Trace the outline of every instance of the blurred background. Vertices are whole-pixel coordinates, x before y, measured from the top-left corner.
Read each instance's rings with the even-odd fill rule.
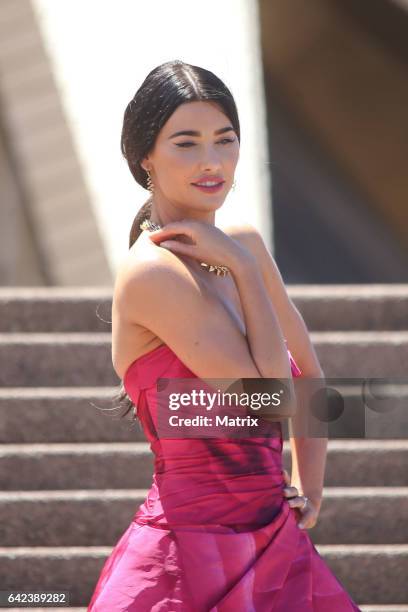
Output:
[[[7,286],[111,285],[120,259],[126,252],[130,225],[148,193],[135,183],[120,152],[119,143],[124,109],[150,70],[162,62],[175,58],[210,68],[225,80],[236,99],[242,125],[242,141],[236,192],[230,194],[216,218],[221,222],[240,219],[253,222],[261,231],[287,283],[400,283],[408,280],[408,171],[408,2],[391,0],[315,0],[311,1],[231,0],[210,3],[198,13],[195,3],[178,0],[176,15],[173,3],[153,0],[148,4],[131,1],[0,0],[0,285]]]

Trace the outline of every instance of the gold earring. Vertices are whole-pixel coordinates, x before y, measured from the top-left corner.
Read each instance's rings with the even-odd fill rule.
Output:
[[[148,175],[147,184],[147,188],[153,195],[154,189],[154,184],[153,184],[149,170],[146,170],[146,171]]]

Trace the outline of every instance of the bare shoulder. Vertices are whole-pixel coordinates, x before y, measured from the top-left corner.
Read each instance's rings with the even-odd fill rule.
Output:
[[[137,248],[122,260],[118,270],[114,290],[114,296],[115,304],[122,316],[127,320],[128,314],[133,321],[138,318],[138,314],[142,308],[150,307],[149,302],[157,303],[156,299],[171,288],[183,292],[183,288],[194,288],[194,279],[184,264],[172,253],[153,244],[144,244],[142,248]]]
[[[171,348],[186,366],[199,377],[239,378],[246,377],[259,377],[259,372],[253,360],[246,340],[227,310],[211,292],[206,292],[186,265],[172,252],[153,244],[129,255],[120,267],[114,291],[115,308],[121,320],[128,325],[138,325],[146,329]]]

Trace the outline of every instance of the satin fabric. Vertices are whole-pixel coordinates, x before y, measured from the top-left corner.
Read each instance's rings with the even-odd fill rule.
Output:
[[[273,423],[275,435],[237,439],[215,438],[165,439],[158,437],[155,425],[157,417],[156,384],[158,377],[191,378],[196,377],[167,345],[161,345],[131,363],[124,377],[125,388],[137,408],[137,413],[154,456],[154,473],[150,490],[103,566],[88,608],[88,612],[293,612],[343,612],[360,610],[315,548],[307,532],[298,527],[295,512],[283,495],[284,481],[282,461],[283,438],[280,421]],[[301,376],[301,372],[288,349],[293,376]]]

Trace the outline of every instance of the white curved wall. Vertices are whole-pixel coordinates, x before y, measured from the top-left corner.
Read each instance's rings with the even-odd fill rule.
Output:
[[[147,192],[135,183],[120,152],[120,135],[124,109],[147,74],[154,66],[171,59],[178,59],[206,67],[219,75],[230,88],[237,102],[241,124],[241,153],[236,175],[237,185],[235,192],[231,192],[217,216],[217,224],[246,220],[258,227],[268,245],[271,232],[269,171],[267,155],[267,142],[256,0],[208,0],[205,5],[186,0],[137,2],[133,0],[57,0],[31,0],[38,17],[53,70],[62,94],[63,104],[78,152],[111,267],[113,272],[127,249],[129,230],[135,214],[147,197]]]

